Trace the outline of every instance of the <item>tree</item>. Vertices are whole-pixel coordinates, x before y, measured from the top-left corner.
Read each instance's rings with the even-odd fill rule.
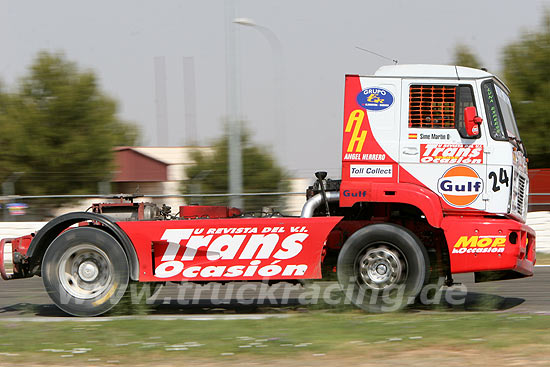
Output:
[[[185,173],[189,179],[183,183],[182,192],[186,194],[200,193],[204,194],[219,193],[228,193],[228,133],[214,143],[212,154],[204,154],[196,150],[191,154],[195,164],[186,168]],[[252,144],[249,134],[245,132],[241,137],[243,168],[243,189],[244,193],[265,192],[283,192],[288,190],[288,184],[285,180],[284,170],[278,166],[272,156],[265,150]],[[261,210],[264,206],[278,207],[282,205],[281,198],[273,196],[245,196],[244,201],[245,210]],[[205,205],[229,205],[229,197],[199,197],[190,199],[191,203],[199,202]]]
[[[0,89],[0,178],[2,182],[14,172],[21,172],[16,185],[16,193],[28,195],[63,194],[88,194],[97,192],[98,182],[109,180],[113,169],[113,147],[120,145],[133,145],[136,141],[138,132],[135,126],[121,121],[116,117],[117,105],[115,101],[100,91],[96,77],[91,71],[80,71],[75,64],[66,60],[62,54],[53,54],[42,51],[31,66],[28,75],[22,78],[15,92],[11,93]]]
[[[545,12],[542,27],[537,31],[524,33],[519,40],[508,45],[503,51],[504,78],[511,90],[511,98],[520,134],[529,154],[530,168],[550,167],[550,36],[550,12]]]
[[[461,44],[456,44],[454,51],[453,62],[455,65],[469,67],[478,69],[482,66],[479,61],[475,55],[467,45]]]

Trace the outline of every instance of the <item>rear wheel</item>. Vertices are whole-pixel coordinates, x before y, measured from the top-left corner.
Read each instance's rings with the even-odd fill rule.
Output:
[[[60,309],[72,315],[79,316],[95,316],[100,315],[108,311],[118,303],[124,294],[129,282],[129,267],[126,254],[116,239],[108,233],[100,229],[89,227],[79,227],[67,231],[58,236],[46,250],[42,263],[42,276],[45,287],[50,297]]]
[[[345,243],[338,257],[337,269],[338,281],[348,301],[369,312],[389,312],[398,310],[415,301],[415,297],[419,294],[425,281],[429,278],[429,262],[427,252],[418,238],[410,231],[405,228],[392,224],[374,224],[361,229],[354,233]]]

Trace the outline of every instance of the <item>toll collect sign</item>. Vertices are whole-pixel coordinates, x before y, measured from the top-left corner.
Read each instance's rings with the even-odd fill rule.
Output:
[[[363,165],[351,164],[350,167],[350,178],[391,178],[393,175],[393,165]]]
[[[321,277],[320,267],[322,250],[329,232],[340,221],[341,217],[322,217],[318,218],[277,218],[189,220],[185,221],[123,222],[118,223],[129,236],[137,250],[141,268],[140,281],[217,281],[278,279],[313,279]]]
[[[464,144],[420,144],[420,163],[431,163],[454,164],[460,163],[463,164],[483,164],[483,145],[477,144],[472,144],[468,145]]]

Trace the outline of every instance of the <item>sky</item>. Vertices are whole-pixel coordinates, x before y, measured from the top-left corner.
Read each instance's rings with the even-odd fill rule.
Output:
[[[326,170],[332,178],[340,177],[344,74],[373,74],[379,66],[390,64],[389,60],[361,51],[357,47],[368,49],[400,63],[451,64],[453,51],[457,43],[468,44],[489,71],[498,74],[502,68],[500,61],[503,47],[540,26],[545,8],[550,10],[550,0],[499,1],[495,0],[465,0],[457,1],[427,0],[410,1],[324,0],[232,0],[236,18],[248,18],[260,27],[249,27],[236,24],[238,65],[239,108],[255,143],[270,151],[291,176],[308,179],[316,170]],[[102,91],[119,101],[119,117],[139,125],[142,134],[141,144],[147,146],[176,146],[185,144],[185,125],[183,57],[192,57],[195,65],[197,139],[200,145],[208,145],[223,134],[223,121],[226,114],[226,2],[222,0],[116,0],[77,1],[73,0],[0,0],[0,82],[14,89],[19,78],[24,75],[39,51],[61,52],[83,69],[97,73]],[[166,64],[166,96],[168,129],[162,142],[157,141],[154,57],[163,57]]]

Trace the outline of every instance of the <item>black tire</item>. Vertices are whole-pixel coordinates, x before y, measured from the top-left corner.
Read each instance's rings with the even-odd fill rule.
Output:
[[[50,297],[59,308],[69,314],[76,316],[98,316],[108,311],[118,303],[126,291],[129,280],[129,267],[127,257],[122,247],[113,236],[102,230],[90,227],[79,227],[67,231],[58,236],[47,249],[43,257],[41,269],[44,285]]]
[[[393,224],[373,224],[356,231],[345,243],[339,255],[337,263],[337,272],[339,284],[348,301],[368,312],[392,312],[414,303],[424,284],[429,278],[429,258],[426,250],[417,236],[406,228]]]

